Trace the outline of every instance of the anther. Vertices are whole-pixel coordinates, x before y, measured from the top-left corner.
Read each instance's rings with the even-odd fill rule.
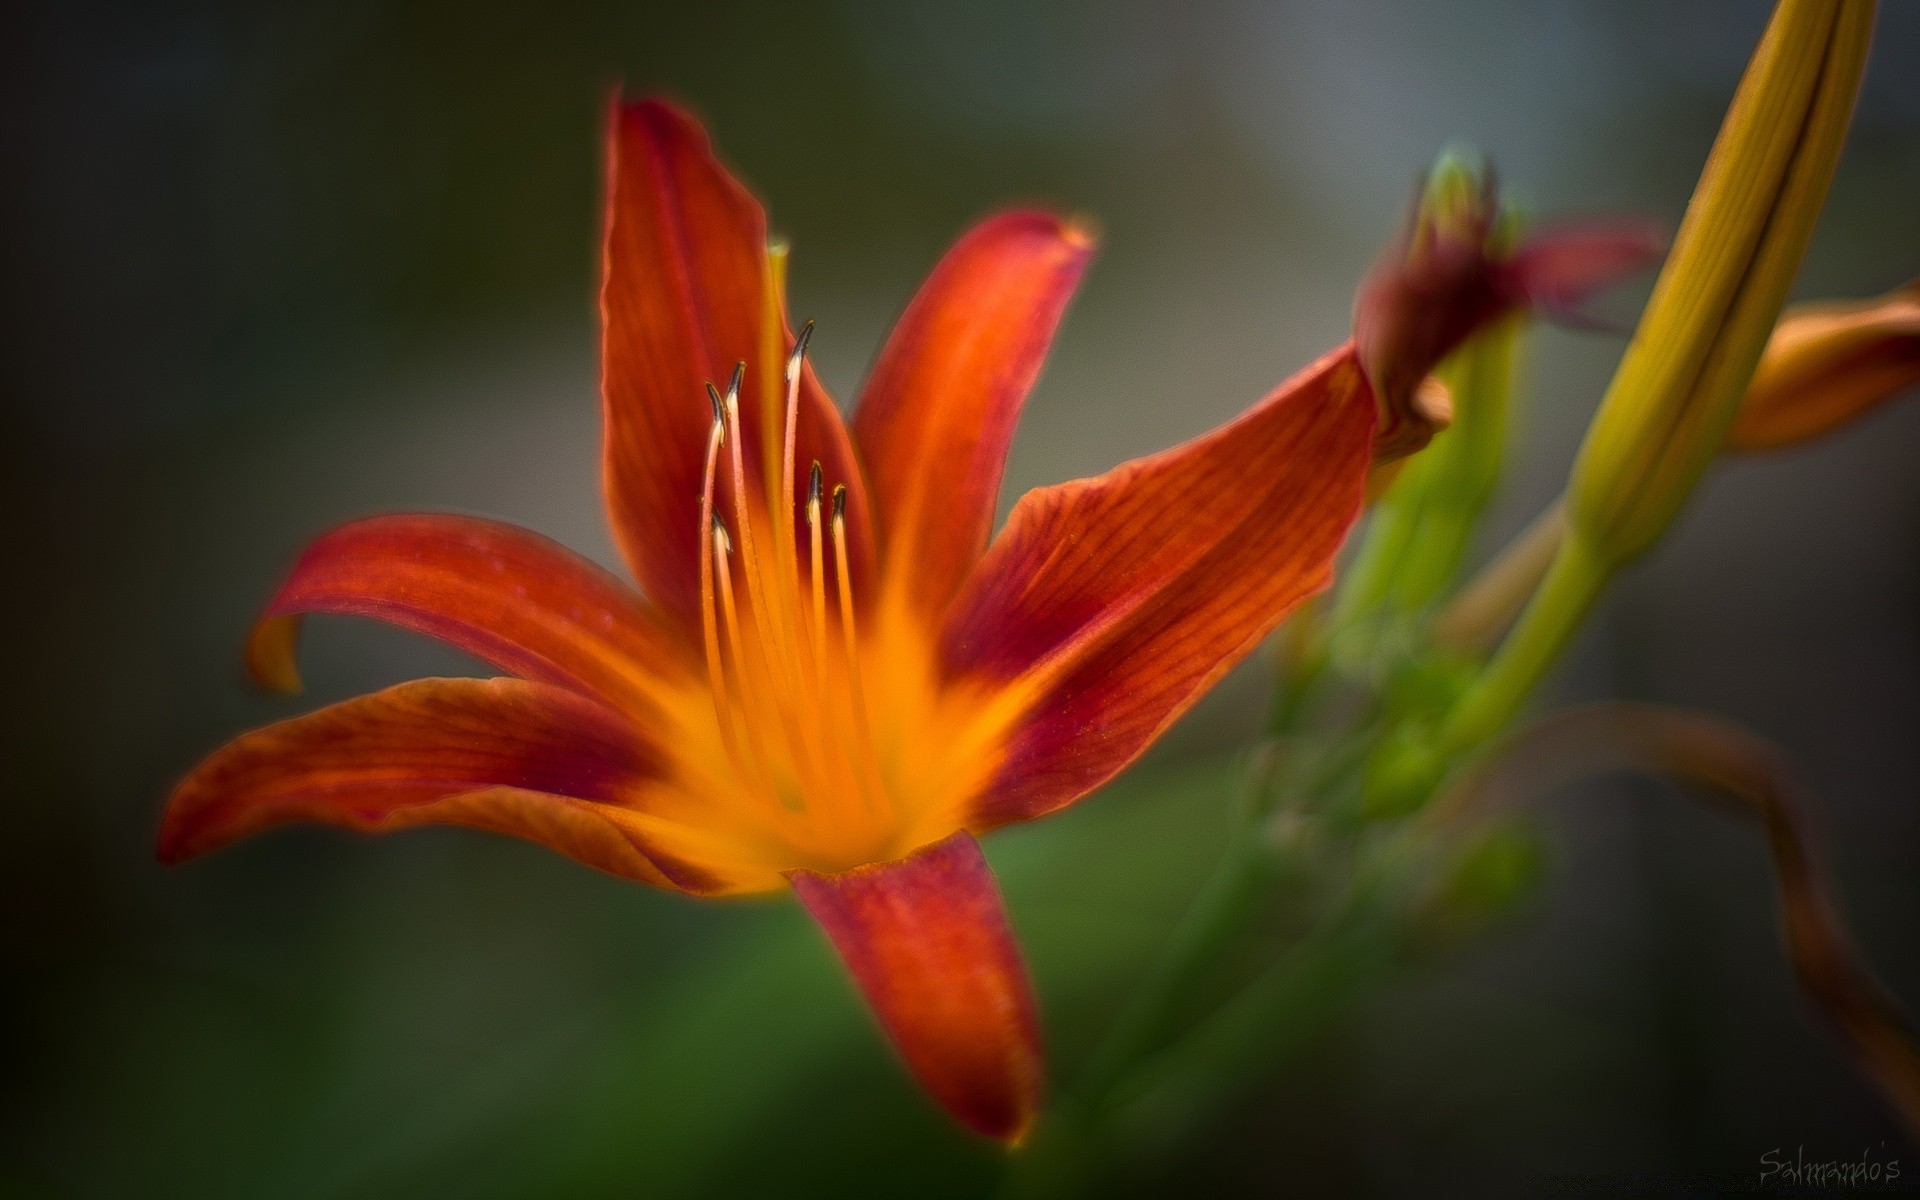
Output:
[[[743,383],[746,366],[744,361],[737,362],[726,392],[726,402],[729,407],[737,406],[738,398]]]
[[[789,356],[786,368],[786,380],[790,388],[796,380],[801,366],[805,357],[810,340],[814,330],[814,321],[808,318],[796,339],[795,344]]]
[[[732,551],[732,540],[727,526],[721,515],[716,512],[713,516],[713,535],[716,547],[721,554],[729,555]]]
[[[705,384],[710,401],[714,423],[724,431],[724,415],[721,396],[718,391],[710,381]]]
[[[844,518],[847,495],[847,488],[845,484],[835,484],[832,495],[832,519],[837,522],[843,522]]]
[[[821,462],[816,460],[812,463],[809,480],[808,503],[810,508],[817,509],[822,499],[823,487],[823,474]]]

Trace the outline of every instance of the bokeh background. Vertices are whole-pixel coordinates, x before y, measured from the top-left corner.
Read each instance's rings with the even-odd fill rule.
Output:
[[[1006,492],[1090,472],[1212,426],[1345,334],[1351,288],[1401,216],[1417,172],[1448,141],[1481,145],[1532,212],[1678,215],[1767,6],[1755,0],[976,3],[858,0],[763,5],[401,0],[279,5],[192,0],[19,0],[0,19],[5,425],[0,447],[0,569],[13,613],[6,626],[0,952],[9,1004],[0,1110],[0,1192],[33,1196],[356,1197],[984,1193],[994,1155],[949,1131],[893,1065],[817,936],[787,901],[705,905],[607,880],[533,847],[445,829],[378,841],[290,830],[176,870],[153,864],[150,842],[167,787],[202,754],[239,729],[418,674],[477,668],[414,637],[343,619],[310,623],[304,700],[250,694],[236,664],[246,624],[306,538],[343,518],[397,508],[463,509],[514,519],[613,562],[598,502],[594,300],[600,112],[611,85],[670,92],[694,106],[794,243],[794,311],[818,318],[817,362],[846,398],[912,287],[966,221],[1008,200],[1041,200],[1098,217],[1106,244],[1027,411]],[[1920,1155],[1800,1008],[1775,938],[1767,866],[1755,836],[1652,789],[1613,785],[1560,796],[1548,809],[1549,875],[1531,904],[1476,944],[1412,973],[1352,1012],[1199,1144],[1131,1178],[1136,1191],[1517,1196],[1559,1173],[1755,1175],[1763,1152],[1903,1160],[1920,1176]],[[1554,690],[1675,701],[1730,714],[1780,742],[1823,798],[1822,839],[1863,945],[1897,995],[1920,1002],[1920,406],[1902,406],[1805,451],[1720,468],[1666,544],[1615,588]],[[1241,672],[1124,782],[1066,817],[990,843],[1040,982],[1056,1059],[1068,1068],[1198,881],[1222,834],[1222,753],[1249,733],[1263,676]],[[1798,294],[1870,295],[1920,272],[1920,5],[1887,3],[1856,127]],[[1547,330],[1535,343],[1532,414],[1486,550],[1553,496],[1623,339]],[[1639,293],[1602,307],[1630,322]]]

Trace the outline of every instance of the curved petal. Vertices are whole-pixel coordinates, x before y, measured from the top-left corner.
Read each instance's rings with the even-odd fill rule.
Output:
[[[1789,308],[1775,327],[1724,443],[1728,450],[1747,452],[1787,447],[1832,431],[1920,382],[1920,283],[1919,279],[1883,297],[1868,301],[1815,303]]]
[[[1045,213],[1019,210],[994,217],[973,228],[947,253],[906,310],[874,366],[854,417],[854,433],[871,477],[888,581],[934,624],[982,553],[991,532],[1003,466],[1020,408],[1037,377],[1049,343],[1094,248],[1089,231]]]
[[[961,1123],[982,1135],[1017,1144],[1038,1112],[1044,1072],[1036,1008],[1027,975],[993,875],[973,837],[962,831],[900,859],[828,876],[798,869],[789,876],[799,900],[821,925],[907,1065],[936,1100]]]
[[[694,119],[663,101],[616,102],[610,117],[603,284],[601,298],[605,493],[615,538],[643,589],[693,638],[698,638],[698,553],[702,538],[697,509],[711,414],[705,384],[725,384],[738,362],[749,365],[741,412],[747,462],[762,463],[767,404],[754,401],[781,393],[785,357],[793,345],[769,259],[766,217],[757,201],[715,158],[706,134]],[[865,529],[864,487],[850,441],[831,399],[807,371],[796,438],[801,476],[812,459],[821,459],[830,481],[848,484],[850,520]]]
[[[561,545],[523,528],[478,518],[437,514],[379,516],[338,527],[312,542],[267,607],[248,644],[248,664],[257,681],[286,690],[298,689],[294,634],[300,614],[320,612],[374,617],[443,640],[513,674],[573,689],[628,711],[646,711],[650,691],[661,679],[689,671],[676,642],[630,587]]]
[[[526,838],[609,873],[650,883],[704,890],[704,876],[644,845],[636,806],[659,777],[662,754],[611,709],[566,690],[527,680],[426,679],[408,683],[243,734],[201,763],[172,793],[160,829],[158,851],[163,861],[178,862],[288,821],[321,821],[365,832],[385,832],[426,824],[464,825]]]
[[[1232,423],[1187,444],[1088,479],[1025,495],[946,618],[941,650],[949,677],[1007,688],[1022,699],[1000,768],[974,809],[974,829],[1031,818],[1064,806],[1116,774],[1270,632],[1295,606],[1330,581],[1333,559],[1360,510],[1375,422],[1374,401],[1350,344],[1310,366]]]

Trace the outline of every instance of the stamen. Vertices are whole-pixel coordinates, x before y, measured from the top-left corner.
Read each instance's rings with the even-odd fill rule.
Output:
[[[733,723],[739,719],[738,707],[729,701],[717,630],[715,582],[715,564],[718,547],[724,536],[724,529],[714,509],[718,456],[725,434],[717,392],[708,383],[708,392],[713,405],[715,419],[710,431],[705,457],[700,512],[700,554],[699,567],[703,646],[715,719],[729,760],[737,775],[745,776],[744,763]]]
[[[733,544],[728,528],[720,516],[715,514],[712,536],[721,609],[740,702],[728,706],[739,726],[736,731],[762,769],[761,778],[773,791],[772,770],[773,761],[761,736],[759,714],[745,711],[750,697],[749,671],[746,646],[739,623],[735,595],[731,582],[730,556]]]
[[[724,614],[738,697],[728,698],[724,671],[716,638],[711,645],[710,685],[715,693],[716,715],[729,756],[742,780],[748,778],[743,747],[751,746],[758,776],[770,788],[769,760],[757,734],[755,723],[745,711],[748,688],[748,682],[731,582],[730,555],[733,544],[723,519],[716,513],[711,516],[711,531],[706,558],[709,578],[717,577],[720,606]],[[711,605],[704,626],[709,631],[713,628]]]
[[[788,358],[785,373],[786,393],[781,488],[781,506],[791,505],[793,496],[798,397],[804,359],[814,328],[814,322],[809,319],[796,339],[794,347]]]
[[[795,638],[777,636],[776,624],[785,630],[787,609],[776,610],[754,538],[751,511],[753,504],[744,469],[738,399],[745,369],[744,361],[737,365],[724,400],[729,427],[730,457],[734,483],[735,515],[739,522],[744,575],[756,634],[755,651],[768,684],[776,690],[771,703],[783,732],[791,765],[797,780],[804,780],[818,761],[817,751],[805,737],[808,727],[798,720],[799,704]],[[802,783],[802,790],[824,793],[827,789],[816,779],[811,790]],[[731,594],[723,577],[723,601],[731,605]],[[800,799],[781,793],[782,802]]]
[[[806,511],[809,539],[811,599],[812,603],[811,642],[813,661],[820,676],[824,678],[826,673],[825,628],[825,592],[822,517],[821,509],[823,476],[821,464],[817,460],[812,463]]]
[[[795,345],[789,357],[787,376],[790,388],[798,376],[799,367],[805,356],[815,327],[815,321],[810,318],[803,325],[803,329],[797,337]]]
[[[753,535],[751,515],[752,501],[744,470],[738,400],[745,367],[743,362],[737,365],[725,396],[725,409],[729,425],[730,457],[734,487],[735,516],[741,526],[740,536],[748,594],[755,626],[762,646],[771,658],[778,655],[779,645],[772,632],[770,610]],[[787,669],[783,661],[782,672]]]
[[[787,359],[785,371],[785,400],[779,501],[777,505],[770,504],[770,510],[781,527],[777,543],[776,566],[788,588],[784,596],[792,603],[781,607],[783,632],[798,635],[792,624],[798,621],[799,589],[798,533],[794,508],[794,474],[798,416],[798,396],[804,357],[813,332],[813,323],[810,319],[803,327]],[[809,689],[818,690],[818,679],[807,679]],[[807,665],[817,669],[820,661],[816,655]]]
[[[876,810],[888,803],[889,795],[879,776],[864,689],[848,560],[845,513],[847,490],[845,484],[836,484],[832,494],[832,527],[842,640],[860,760],[866,765],[871,784],[870,799]]]

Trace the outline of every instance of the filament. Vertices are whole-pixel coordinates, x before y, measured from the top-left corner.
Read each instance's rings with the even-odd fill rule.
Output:
[[[737,706],[729,700],[719,641],[715,603],[715,559],[723,553],[724,528],[713,510],[718,456],[725,435],[717,394],[712,394],[714,417],[706,450],[700,510],[701,545],[699,565],[703,647],[716,722],[727,757],[736,774],[746,775],[737,726],[741,715]]]
[[[755,628],[768,659],[780,658],[779,671],[786,676],[788,699],[793,695],[790,668],[781,652],[784,648],[773,635],[770,606],[753,535],[751,515],[752,500],[744,471],[739,413],[739,393],[744,374],[744,363],[737,365],[725,398],[725,412],[729,424],[730,458],[733,478],[735,515],[740,527],[739,531],[748,596]]]
[[[813,323],[805,323],[784,363],[784,410],[775,418],[776,384],[753,393],[768,400],[754,462],[761,475],[751,476],[740,404],[746,364],[738,365],[724,390],[707,385],[713,416],[705,450],[699,504],[702,535],[699,563],[702,647],[717,727],[735,778],[772,822],[767,833],[831,860],[883,850],[889,843],[891,800],[878,765],[865,686],[849,549],[846,482],[828,486],[822,461],[812,460],[803,493],[796,489],[800,395]],[[828,608],[838,600],[838,647]],[[769,421],[784,418],[777,444]],[[805,543],[798,524],[804,511]]]
[[[712,538],[721,611],[739,693],[740,704],[729,705],[742,740],[750,747],[754,758],[761,767],[762,780],[778,795],[779,790],[774,783],[772,762],[761,734],[757,715],[745,711],[750,692],[748,664],[731,576],[730,556],[732,541],[725,523],[716,515],[712,531]]]
[[[826,673],[825,584],[823,565],[823,539],[821,503],[823,477],[820,463],[816,460],[812,465],[806,514],[808,528],[811,602],[811,644],[812,658],[819,676],[824,680]]]
[[[864,690],[847,551],[845,511],[847,490],[844,484],[837,484],[832,494],[832,529],[841,633],[858,749],[858,758],[866,765],[871,787],[869,802],[876,814],[889,795],[879,776]]]

